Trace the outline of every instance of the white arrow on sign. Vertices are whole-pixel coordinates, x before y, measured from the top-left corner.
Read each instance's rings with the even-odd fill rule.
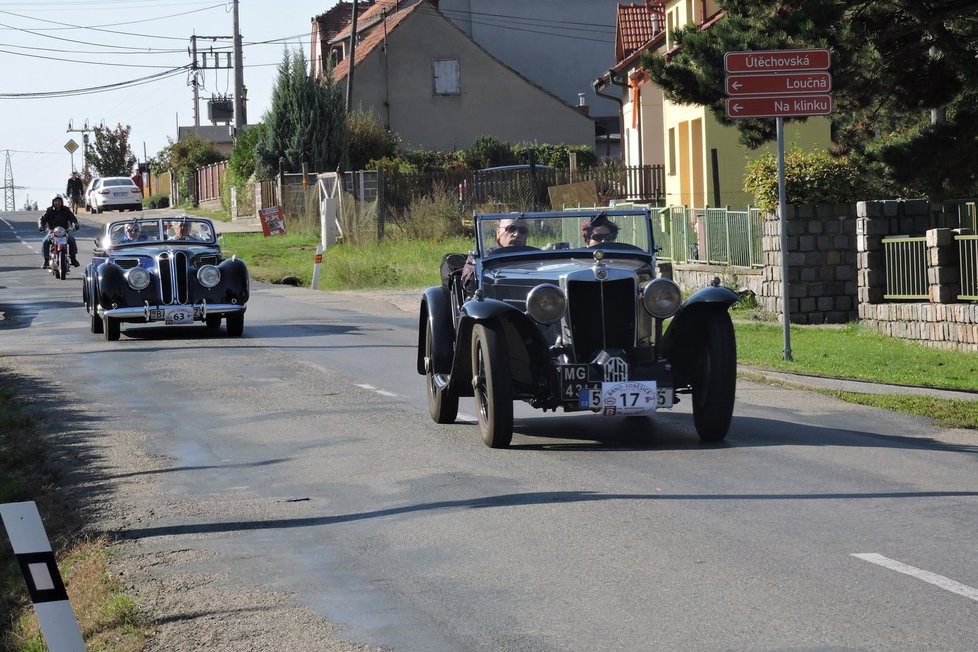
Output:
[[[731,83],[731,87],[735,89],[735,90],[739,90],[742,86],[741,82],[737,81],[735,81]]]

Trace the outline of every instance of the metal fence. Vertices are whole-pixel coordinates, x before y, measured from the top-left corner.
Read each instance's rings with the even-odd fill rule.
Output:
[[[696,263],[750,267],[763,267],[762,239],[763,225],[760,209],[752,207],[742,210],[731,210],[727,208],[691,208],[683,206],[671,206],[653,212],[653,230],[657,243],[660,247],[659,258],[677,263]]]
[[[957,298],[966,301],[978,301],[978,235],[958,235],[956,239],[958,246],[958,258],[960,278],[960,293]]]
[[[889,237],[882,240],[884,250],[885,278],[884,299],[892,300],[913,299],[929,299],[927,279],[927,254],[926,237]]]

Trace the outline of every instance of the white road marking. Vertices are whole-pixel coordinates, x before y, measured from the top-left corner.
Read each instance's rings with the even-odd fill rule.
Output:
[[[853,553],[852,556],[913,577],[936,586],[950,592],[978,601],[978,589],[960,583],[944,576],[911,566],[875,553]]]
[[[457,413],[457,421],[467,422],[472,423],[477,423],[478,421],[477,417],[469,415],[462,413]]]
[[[355,386],[368,390],[372,391],[380,395],[391,397],[397,397],[400,395],[385,390],[379,389],[371,385],[367,384],[355,384]]]

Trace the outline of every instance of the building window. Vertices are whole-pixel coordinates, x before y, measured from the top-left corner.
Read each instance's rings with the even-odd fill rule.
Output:
[[[676,139],[675,128],[668,128],[668,175],[676,175]]]
[[[695,23],[694,9],[693,0],[686,0],[686,24]]]
[[[436,59],[432,61],[434,95],[456,95],[460,94],[460,84],[459,63],[457,59]]]

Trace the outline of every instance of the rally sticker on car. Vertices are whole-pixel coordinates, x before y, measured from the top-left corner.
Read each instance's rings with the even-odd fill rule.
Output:
[[[162,309],[153,309],[149,310],[149,317],[150,321],[162,321],[167,325],[171,325],[190,324],[200,317],[200,308],[188,306],[175,306]]]
[[[580,394],[580,407],[588,409],[600,410],[605,416],[623,416],[644,414],[652,412],[659,408],[672,407],[672,389],[667,387],[659,388],[655,381],[628,381],[624,382],[607,382],[602,384],[600,389],[583,389]]]

